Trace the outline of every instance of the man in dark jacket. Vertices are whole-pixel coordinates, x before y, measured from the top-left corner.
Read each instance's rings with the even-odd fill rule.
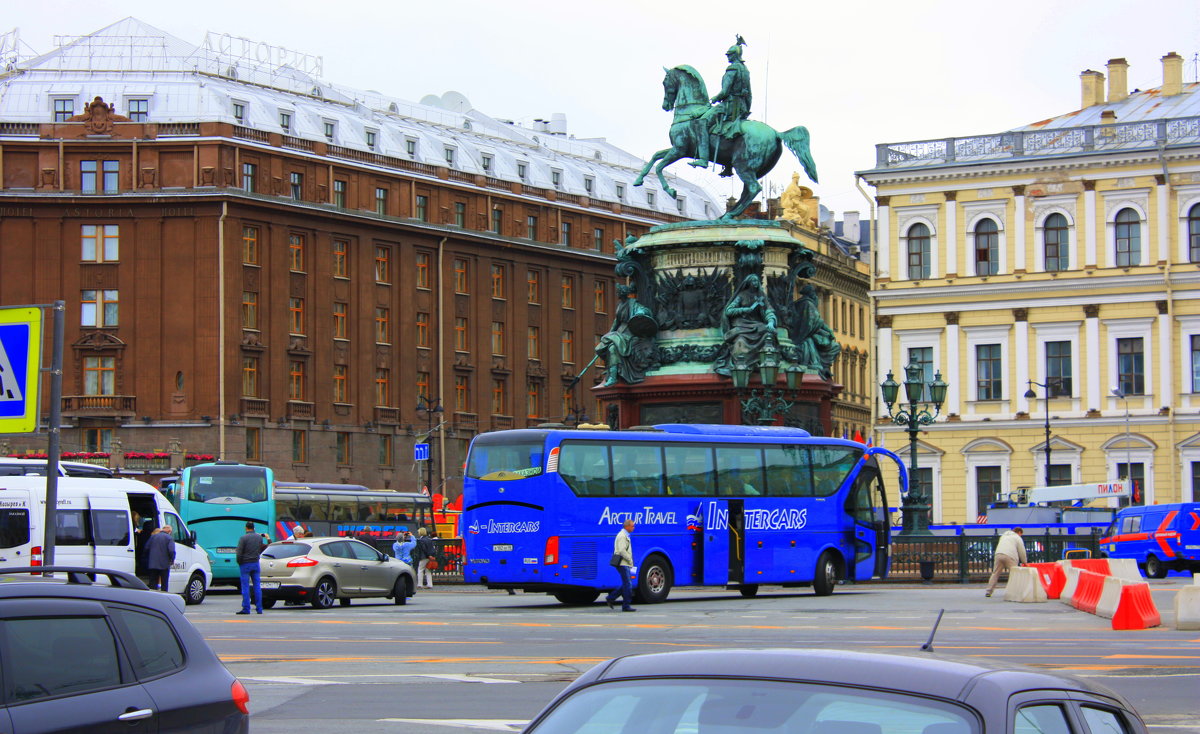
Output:
[[[243,601],[241,610],[236,613],[243,615],[250,613],[251,599],[251,582],[253,586],[253,598],[255,607],[258,614],[263,613],[259,559],[266,545],[262,535],[255,531],[253,522],[247,521],[246,526],[246,533],[239,538],[236,550],[236,558],[240,571],[240,582]]]
[[[149,588],[154,589],[160,589],[165,592],[169,590],[168,585],[170,571],[176,555],[175,544],[172,534],[172,530],[168,525],[154,531],[146,542],[147,566],[150,578]]]

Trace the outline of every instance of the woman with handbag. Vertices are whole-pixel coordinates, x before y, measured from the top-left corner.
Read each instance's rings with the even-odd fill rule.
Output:
[[[610,609],[614,608],[614,604],[618,595],[622,600],[622,612],[632,612],[637,611],[631,605],[632,596],[631,579],[631,571],[633,567],[633,559],[630,535],[635,526],[633,520],[626,520],[621,531],[615,537],[613,554],[609,563],[616,568],[621,578],[621,586],[610,591],[606,598],[606,602]]]

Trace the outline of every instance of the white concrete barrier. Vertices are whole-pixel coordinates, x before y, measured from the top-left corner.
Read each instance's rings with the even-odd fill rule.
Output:
[[[1143,582],[1144,578],[1139,570],[1135,559],[1115,559],[1109,558],[1110,575],[1133,582]]]
[[[1175,597],[1174,604],[1174,610],[1177,630],[1200,630],[1200,578],[1191,586],[1185,586],[1180,588]]]
[[[1029,567],[1015,567],[1010,570],[1008,581],[1005,588],[1004,601],[1027,603],[1032,602],[1047,602],[1048,598],[1045,589],[1041,583],[1037,569]]]
[[[1097,604],[1095,614],[1103,618],[1112,619],[1117,609],[1121,596],[1122,587],[1129,582],[1119,576],[1106,576],[1104,580],[1100,598]]]
[[[1070,565],[1068,561],[1059,561],[1062,566],[1066,581],[1059,598],[1060,601],[1070,606],[1073,606],[1073,598],[1079,579],[1079,570]]]

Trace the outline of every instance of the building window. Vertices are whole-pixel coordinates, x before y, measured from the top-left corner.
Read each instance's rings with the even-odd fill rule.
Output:
[[[997,223],[993,220],[985,218],[979,221],[975,228],[974,237],[975,261],[975,274],[981,276],[995,275],[999,271],[999,232]]]
[[[247,226],[243,226],[243,264],[257,265],[259,262],[259,249],[258,245],[259,235],[259,231],[257,227]]]
[[[251,193],[255,192],[256,188],[257,165],[252,163],[242,163],[242,189],[247,192]]]
[[[1139,266],[1141,253],[1140,244],[1140,221],[1138,213],[1130,208],[1126,208],[1117,213],[1115,221],[1116,251],[1116,266],[1121,267]]]
[[[237,124],[239,125],[243,125],[245,121],[245,104],[238,102],[234,102],[232,105],[233,111],[233,115]]]
[[[417,394],[423,396],[430,396],[430,385],[431,387],[430,372],[418,371],[416,374],[416,380]]]
[[[333,337],[336,339],[348,339],[348,304],[343,302],[334,302],[332,311],[333,317]]]
[[[347,432],[338,432],[336,435],[336,461],[338,465],[347,466],[351,464],[351,434]]]
[[[258,397],[260,393],[260,381],[259,358],[256,356],[242,356],[242,395],[245,397]]]
[[[416,346],[430,348],[430,321],[429,314],[425,312],[418,312],[416,315]]]
[[[623,200],[625,196],[625,186],[618,182],[615,186],[616,195],[618,199]]]
[[[531,360],[540,360],[540,329],[536,326],[529,326],[527,330],[527,358]]]
[[[392,467],[394,463],[393,437],[389,435],[380,435],[378,438],[378,462],[381,467]]]
[[[1003,491],[1002,478],[1002,466],[976,466],[976,488],[977,508],[979,516],[985,514],[991,503],[996,502]]]
[[[391,405],[390,379],[390,370],[385,368],[377,368],[375,376],[375,405],[385,407]]]
[[[651,191],[646,191],[647,206],[653,208],[655,205],[655,193]]]
[[[305,399],[306,392],[305,388],[306,384],[306,365],[304,361],[300,360],[291,360],[289,364],[289,390],[288,394],[289,400],[301,401]]]
[[[409,138],[405,142],[406,153],[411,159],[415,159],[417,154],[417,140]]]
[[[334,365],[333,370],[333,402],[338,403],[349,403],[348,384],[348,368],[344,365]]]
[[[491,346],[493,355],[505,355],[505,326],[504,322],[492,321]]]
[[[921,368],[922,381],[926,384],[930,384],[933,379],[933,352],[932,347],[917,347],[908,349],[908,364],[915,364]]]
[[[416,195],[416,218],[421,221],[428,221],[428,196],[424,195]]]
[[[1046,381],[1049,386],[1049,393],[1051,397],[1069,397],[1073,395],[1072,346],[1071,341],[1054,341],[1045,343],[1046,367]]]
[[[536,240],[538,232],[538,218],[530,214],[527,218],[527,239]]]
[[[1200,393],[1200,335],[1191,335],[1190,340],[1191,364],[1191,392],[1196,393]]]
[[[387,209],[388,189],[381,187],[377,187],[375,190],[375,213],[378,215],[387,215]]]
[[[1189,262],[1200,262],[1200,204],[1192,206],[1189,210],[1187,221],[1189,244]]]
[[[85,357],[83,361],[84,383],[84,395],[115,395],[115,357]]]
[[[248,329],[258,329],[258,293],[251,291],[242,291],[241,315],[242,327]]]
[[[333,185],[333,203],[335,207],[342,208],[346,207],[347,182],[343,180],[334,180]]]
[[[369,150],[374,151],[376,150],[377,140],[377,132],[372,130],[365,130],[365,142]]]
[[[464,352],[469,351],[469,342],[468,319],[464,317],[456,317],[454,323],[454,347],[456,351]]]
[[[564,309],[575,309],[574,286],[575,281],[573,276],[569,275],[563,275],[561,283],[561,304]]]
[[[1054,213],[1045,219],[1043,227],[1043,239],[1045,268],[1046,272],[1058,272],[1067,270],[1069,266],[1069,249],[1068,226],[1067,220],[1062,214]]]
[[[539,271],[531,270],[527,270],[527,302],[531,304],[540,304],[540,275]]]
[[[1118,462],[1116,468],[1118,478],[1131,480],[1130,496],[1120,498],[1119,502],[1120,506],[1144,505],[1145,465],[1140,462],[1130,463]]]
[[[447,165],[452,167],[455,165],[456,151],[455,149],[447,146],[444,150],[444,155]]]
[[[560,245],[569,246],[571,242],[571,236],[572,226],[570,222],[561,222]]]
[[[908,278],[913,280],[929,279],[931,270],[930,253],[931,240],[930,231],[925,224],[919,223],[914,225],[908,230],[907,239],[907,252]]]
[[[74,99],[53,99],[54,119],[55,122],[66,122],[70,117],[74,116]]]
[[[562,344],[561,357],[563,362],[569,364],[574,363],[575,359],[574,344],[574,332],[571,330],[562,330]]]
[[[481,159],[481,164],[482,170],[486,173],[490,173],[492,169],[493,160],[493,156],[489,154],[482,154]]]
[[[295,201],[301,201],[303,197],[303,181],[304,177],[302,173],[296,172],[290,172],[290,180],[291,198]]]
[[[459,412],[470,412],[470,400],[469,377],[465,375],[456,375],[454,379],[455,395],[455,410]]]
[[[430,279],[431,257],[430,253],[418,252],[416,255],[416,288],[428,289],[430,286]]]
[[[279,124],[283,131],[290,134],[291,130],[291,124],[292,116],[290,112],[280,111],[279,114]]]
[[[492,297],[498,299],[502,299],[506,298],[506,270],[504,266],[499,264],[492,264],[491,269]]]
[[[586,176],[583,178],[584,186],[585,191],[589,196],[594,193],[595,183],[594,177]]]
[[[333,259],[332,268],[334,277],[343,278],[349,278],[348,259],[349,242],[344,240],[333,240],[332,245],[332,253]]]
[[[601,228],[594,228],[593,233],[593,250],[598,251],[602,251],[604,238],[604,230]]]
[[[1126,395],[1141,395],[1145,394],[1144,349],[1142,337],[1117,339],[1119,389]]]
[[[390,310],[386,307],[376,307],[375,312],[375,334],[376,342],[382,344],[387,344],[391,343],[390,332]]]
[[[520,180],[525,180],[527,176],[528,170],[527,164],[522,162],[517,162],[517,175]]]
[[[390,267],[389,265],[390,251],[388,247],[380,246],[375,247],[375,279],[377,283],[390,283]]]
[[[88,428],[84,430],[84,438],[83,447],[86,452],[96,452],[111,453],[112,447],[112,438],[113,430],[109,428]]]
[[[260,429],[256,427],[247,427],[245,430],[245,449],[246,461],[251,462],[257,462],[261,460],[261,444]]]
[[[506,415],[507,404],[506,393],[506,380],[499,378],[493,378],[492,383],[492,396],[491,413],[494,415]]]
[[[1001,345],[997,344],[976,345],[977,400],[1002,400],[1002,378]]]
[[[323,121],[323,127],[324,135],[329,142],[333,142],[336,131],[336,123],[329,121]]]
[[[462,258],[455,258],[453,263],[454,269],[454,286],[456,294],[469,294],[469,264],[467,260]]]
[[[502,233],[503,214],[503,210],[495,207],[492,211],[492,221],[491,228],[493,233],[500,234]]]
[[[454,222],[457,227],[465,227],[466,211],[466,204],[461,202],[454,202]]]
[[[289,248],[290,270],[296,272],[304,272],[305,262],[305,235],[293,233],[289,235]]]
[[[1072,474],[1072,466],[1069,464],[1051,464],[1049,478],[1047,482],[1047,486],[1066,486],[1073,483]]]
[[[600,314],[606,314],[608,310],[607,297],[607,288],[605,282],[601,281],[595,281],[594,288],[594,310]]]
[[[104,193],[116,193],[119,188],[119,161],[113,160],[107,160],[100,162],[93,160],[82,160],[80,164],[80,186],[82,193],[96,193],[100,190]]]
[[[119,225],[81,225],[81,259],[86,262],[116,262],[119,258]]]
[[[533,380],[527,382],[526,407],[527,418],[537,418],[541,412],[541,405],[540,384]]]
[[[305,327],[304,298],[292,297],[289,300],[289,318],[290,333],[296,335],[304,335]]]
[[[114,327],[118,325],[119,298],[117,290],[83,290],[82,294],[81,325],[87,327]]]
[[[292,430],[292,463],[307,463],[307,448],[306,443],[307,431],[303,430]]]
[[[551,182],[553,187],[560,190],[562,183],[562,175],[561,171],[557,170],[551,170]]]
[[[127,104],[128,116],[132,122],[143,122],[148,120],[148,99],[128,99]]]

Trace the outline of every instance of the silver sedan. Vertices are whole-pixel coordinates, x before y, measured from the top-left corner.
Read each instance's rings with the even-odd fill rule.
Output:
[[[360,541],[341,537],[309,538],[273,543],[265,549],[260,559],[263,607],[273,607],[278,600],[306,603],[319,610],[333,606],[335,600],[343,606],[348,606],[353,598],[386,597],[401,605],[414,593],[415,577],[411,565],[390,557]]]

